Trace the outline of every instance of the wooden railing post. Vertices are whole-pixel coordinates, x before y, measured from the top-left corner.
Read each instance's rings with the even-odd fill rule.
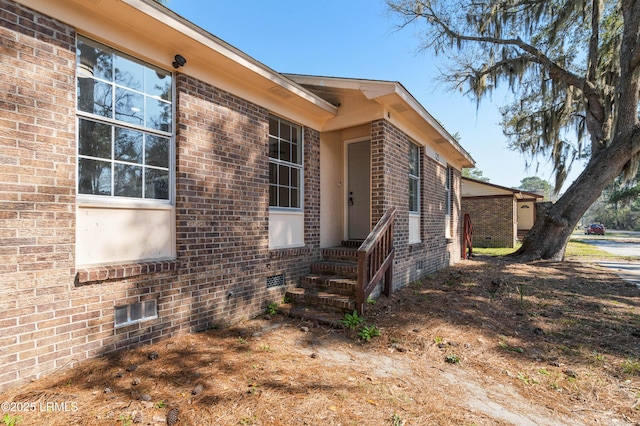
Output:
[[[395,251],[393,240],[394,222],[397,208],[393,207],[385,213],[365,240],[358,249],[358,284],[356,298],[356,309],[359,314],[363,313],[366,300],[378,283],[384,280],[383,292],[387,297],[391,296],[393,281],[393,263],[395,255]]]
[[[469,213],[464,215],[463,236],[462,254],[462,259],[466,259],[472,255],[473,228]],[[468,248],[468,253],[466,252]]]

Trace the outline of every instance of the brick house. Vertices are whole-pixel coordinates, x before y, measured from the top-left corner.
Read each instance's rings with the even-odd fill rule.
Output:
[[[505,187],[464,177],[462,177],[461,190],[462,214],[469,214],[473,225],[473,239],[472,243],[474,247],[515,247],[517,240],[521,241],[535,223],[537,204],[542,201],[543,195]]]
[[[260,314],[270,302],[279,301],[321,255],[321,249],[364,238],[387,209],[396,207],[393,287],[400,287],[425,274],[451,264],[460,258],[460,169],[473,166],[473,159],[399,83],[279,74],[151,0],[18,0],[0,0],[1,80],[0,157],[0,271],[0,391],[82,359]]]

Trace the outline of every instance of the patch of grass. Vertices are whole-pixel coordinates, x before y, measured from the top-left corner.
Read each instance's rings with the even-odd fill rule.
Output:
[[[638,376],[640,376],[640,359],[627,359],[622,363],[621,367],[622,371],[626,374]]]
[[[10,414],[6,413],[5,414],[2,419],[2,423],[6,426],[16,426],[22,423],[22,416],[17,415],[15,416],[11,416]]]
[[[488,248],[474,247],[473,252],[474,254],[490,256],[504,256],[512,253],[519,249],[520,245],[519,243],[515,248],[501,247],[503,248]]]
[[[500,341],[498,344],[500,347],[506,350],[511,352],[522,353],[524,352],[524,349],[515,346],[511,346],[505,342],[504,341]]]
[[[595,246],[581,241],[571,240],[568,242],[565,254],[566,257],[579,257],[602,258],[614,258],[619,257],[615,255],[599,249]]]
[[[517,378],[527,385],[532,385],[540,383],[536,380],[531,378],[525,374],[520,372],[519,372],[517,376]]]
[[[565,257],[570,258],[605,258],[610,259],[614,258],[621,259],[629,259],[629,257],[619,256],[599,249],[595,246],[578,240],[570,240],[567,245]],[[512,254],[520,248],[521,244],[519,243],[513,248],[504,247],[498,248],[491,248],[473,247],[473,254],[497,257]],[[632,256],[630,259],[634,259]]]

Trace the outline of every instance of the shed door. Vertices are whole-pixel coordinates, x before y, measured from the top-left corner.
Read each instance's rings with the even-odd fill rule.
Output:
[[[370,141],[353,143],[348,145],[348,238],[355,240],[364,240],[370,231]]]

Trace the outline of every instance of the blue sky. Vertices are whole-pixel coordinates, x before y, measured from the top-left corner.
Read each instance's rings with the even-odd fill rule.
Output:
[[[398,81],[451,133],[460,133],[462,146],[474,157],[477,166],[492,183],[509,187],[518,186],[523,178],[536,175],[553,183],[553,177],[545,159],[539,160],[541,165],[537,174],[535,163],[527,172],[525,158],[520,154],[509,150],[500,125],[499,106],[506,103],[503,93],[484,99],[477,109],[475,101],[457,92],[452,92],[435,81],[444,60],[427,51],[419,53],[420,27],[410,27],[397,31],[397,18],[388,14],[385,2],[381,0],[169,0],[167,6],[175,12],[278,72],[341,77]],[[569,175],[568,184],[577,177],[578,169]]]

